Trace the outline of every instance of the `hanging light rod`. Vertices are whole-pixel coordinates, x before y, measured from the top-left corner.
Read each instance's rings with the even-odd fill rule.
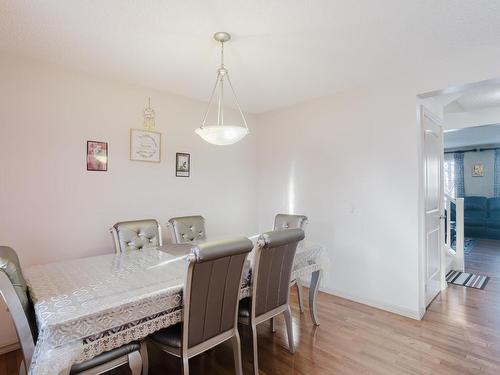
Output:
[[[242,111],[235,92],[229,77],[229,73],[224,64],[224,43],[231,39],[231,35],[226,32],[216,32],[213,37],[216,41],[221,43],[221,64],[217,71],[216,81],[211,93],[207,108],[200,127],[194,130],[200,137],[211,144],[220,145],[229,145],[237,142],[244,138],[249,132],[245,117]],[[232,93],[238,110],[242,119],[243,126],[234,124],[228,125],[224,123],[224,81],[226,81]],[[214,125],[206,125],[207,119],[216,93],[218,93],[217,106],[217,123]]]

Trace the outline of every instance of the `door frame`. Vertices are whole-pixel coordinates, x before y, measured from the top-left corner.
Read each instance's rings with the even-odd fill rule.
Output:
[[[425,140],[424,117],[428,117],[442,127],[442,118],[436,114],[424,104],[421,101],[417,106],[418,129],[420,140],[418,144],[418,175],[419,197],[418,201],[419,223],[419,252],[418,256],[419,304],[418,310],[420,319],[424,316],[427,308],[426,299],[426,235],[425,230],[426,226],[425,211],[425,165],[424,144]],[[441,249],[440,263],[441,275],[441,280],[444,279],[443,249]],[[440,224],[441,239],[444,239],[443,234],[444,226],[442,220]],[[443,168],[444,154],[440,158],[441,169]],[[443,187],[443,171],[441,171],[441,187]],[[441,292],[446,287],[446,283],[442,284]]]

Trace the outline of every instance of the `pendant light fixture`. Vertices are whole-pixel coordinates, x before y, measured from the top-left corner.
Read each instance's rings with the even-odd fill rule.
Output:
[[[194,131],[200,136],[200,137],[211,144],[220,145],[228,145],[236,143],[245,137],[249,132],[247,124],[229,77],[229,73],[224,64],[224,43],[230,40],[231,36],[226,32],[218,32],[214,34],[214,39],[221,43],[221,64],[217,72],[217,77],[208,104],[208,106],[202,121],[202,125]],[[224,123],[224,86],[226,82],[231,90],[238,110],[242,119],[243,125],[230,124],[230,125]],[[206,123],[209,112],[216,93],[218,93],[217,112],[217,123],[214,125],[207,125]]]

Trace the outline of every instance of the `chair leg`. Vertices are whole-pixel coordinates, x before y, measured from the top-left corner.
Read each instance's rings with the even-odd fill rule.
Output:
[[[253,322],[251,325],[252,331],[253,352],[253,359],[254,375],[259,375],[258,360],[258,352],[257,337],[257,333],[256,326]]]
[[[140,351],[142,362],[142,375],[148,375],[148,356],[147,345],[146,341],[141,341],[140,346],[141,344]]]
[[[286,321],[286,327],[289,344],[289,351],[292,353],[296,352],[295,351],[294,341],[293,336],[293,331],[291,313],[290,307],[289,306],[288,305],[287,310],[284,311],[285,323]]]
[[[183,355],[182,358],[183,371],[183,375],[189,375],[189,357],[188,359],[187,355]]]
[[[313,272],[311,276],[311,281],[309,291],[309,309],[312,321],[316,326],[320,325],[317,313],[317,308],[316,299],[322,274],[322,270],[318,270]]]
[[[271,320],[271,329],[274,334],[276,331],[275,317],[272,317]]]
[[[20,366],[19,371],[19,375],[26,375],[26,369],[25,365],[24,360],[22,360]]]
[[[141,374],[142,366],[142,362],[141,355],[138,351],[134,351],[134,352],[128,354],[128,361],[130,370],[132,375],[139,375]]]
[[[296,279],[296,285],[298,298],[300,313],[304,313],[303,291],[303,288],[302,283],[300,278]]]
[[[242,368],[241,347],[241,343],[239,333],[237,329],[236,328],[234,336],[232,338],[233,351],[235,366],[235,371],[236,375],[243,375]]]

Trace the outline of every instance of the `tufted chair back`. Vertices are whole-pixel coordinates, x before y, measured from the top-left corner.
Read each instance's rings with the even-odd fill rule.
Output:
[[[110,230],[113,236],[115,245],[115,249],[117,253],[122,252],[162,246],[161,228],[158,222],[153,219],[144,219],[146,220],[141,220],[122,222],[116,223]]]
[[[253,289],[252,301],[253,317],[258,317],[284,305],[288,305],[290,281],[293,263],[298,243],[304,238],[304,231],[298,227],[294,229],[283,229],[267,232],[262,234],[258,241],[257,253],[255,261],[256,265],[252,281]]]
[[[238,237],[230,239],[206,242],[193,247],[188,270],[188,274],[184,292],[184,310],[183,343],[187,349],[204,342],[214,337],[229,331],[237,329],[237,312],[243,267],[248,253],[253,249],[253,243],[246,237]]]
[[[201,216],[186,216],[184,217],[177,217],[171,218],[168,222],[168,226],[170,230],[173,244],[179,244],[191,242],[198,240],[206,239],[205,223],[205,219]]]
[[[4,246],[0,246],[0,292],[10,312],[22,350],[24,358],[22,368],[27,372],[30,365],[34,349],[34,337],[36,337],[36,325],[33,307],[28,295],[27,285],[22,273],[18,257],[16,253],[12,248]]]
[[[307,216],[302,215],[282,214],[276,214],[274,222],[274,230],[285,229],[290,229],[299,228],[304,230],[308,220]]]

